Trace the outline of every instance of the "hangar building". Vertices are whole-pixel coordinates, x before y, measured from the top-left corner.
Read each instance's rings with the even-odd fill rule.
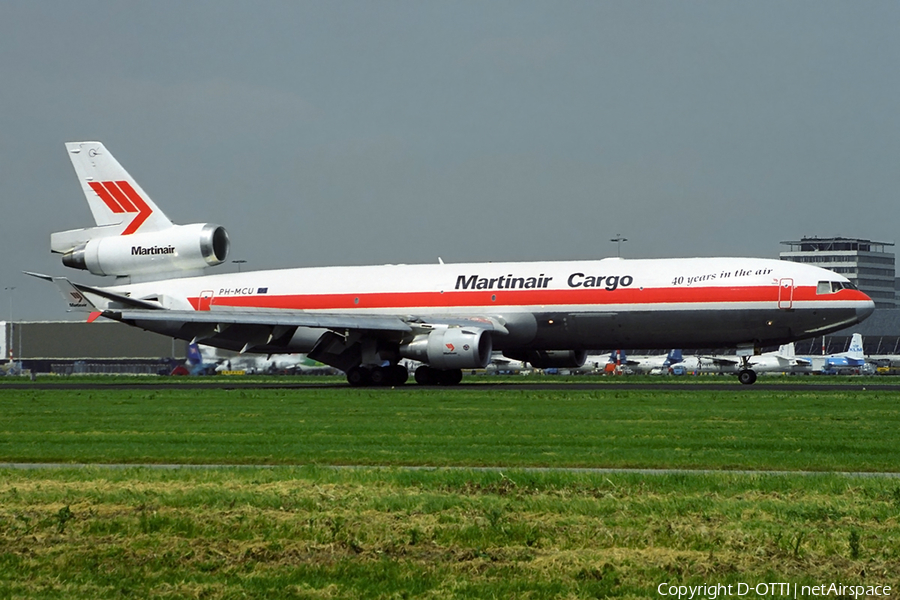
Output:
[[[140,373],[153,374],[171,371],[170,364],[183,362],[186,355],[186,346],[184,342],[117,323],[99,321],[92,323],[69,321],[43,322],[16,322],[0,321],[3,332],[0,342],[1,357],[8,360],[11,356],[15,361],[22,361],[24,367],[38,373],[70,374],[75,373]]]

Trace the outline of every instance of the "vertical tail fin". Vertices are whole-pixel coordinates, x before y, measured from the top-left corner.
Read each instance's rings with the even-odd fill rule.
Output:
[[[138,231],[145,232],[157,231],[171,227],[172,223],[106,148],[99,142],[70,142],[65,145],[97,226],[109,226],[122,225],[122,236]]]
[[[172,223],[128,173],[105,148],[101,142],[66,142],[66,148],[95,221],[96,227],[59,232],[51,234],[51,251],[65,254],[93,239],[106,237],[161,231],[173,227]]]
[[[667,366],[674,364],[677,364],[683,361],[682,349],[672,349],[668,354],[664,365]]]
[[[781,346],[780,345],[777,355],[783,358],[792,359],[796,357],[794,344],[792,342]]]
[[[199,365],[203,363],[202,355],[198,343],[193,342],[188,345],[187,360],[189,364],[194,365]]]
[[[854,333],[851,338],[849,349],[845,356],[849,358],[860,359],[860,360],[864,359],[863,344],[863,340],[862,335],[858,333]]]

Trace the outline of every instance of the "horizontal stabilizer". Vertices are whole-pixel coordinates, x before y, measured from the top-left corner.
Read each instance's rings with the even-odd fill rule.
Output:
[[[97,312],[97,307],[80,291],[67,278],[61,277],[54,277],[52,282],[56,285],[64,299],[67,303],[69,312]]]
[[[71,311],[90,312],[96,312],[99,308],[88,299],[87,295],[94,295],[120,304],[124,307],[152,310],[161,310],[159,305],[119,294],[100,288],[74,283],[63,277],[57,277],[26,271],[25,274],[53,283],[59,288]],[[81,303],[74,294],[80,295],[87,306],[82,307]]]
[[[61,254],[65,254],[85,244],[92,239],[116,236],[121,233],[121,227],[111,225],[85,228],[52,233],[50,241],[51,252]]]

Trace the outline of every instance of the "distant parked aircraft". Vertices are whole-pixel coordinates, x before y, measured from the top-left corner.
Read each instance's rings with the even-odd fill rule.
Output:
[[[796,356],[793,343],[781,345],[778,350],[748,357],[747,362],[753,370],[758,373],[776,372],[791,373],[811,373],[811,363],[808,359]],[[728,373],[739,374],[742,370],[742,357],[723,355],[707,356],[687,356],[676,366],[682,366],[687,372],[716,373]]]
[[[847,351],[842,353],[838,353],[821,356],[811,355],[804,358],[811,362],[811,369],[816,372],[831,373],[848,370],[859,371],[868,369],[863,349],[863,339],[862,335],[858,333],[854,333],[851,337],[850,345]]]
[[[663,374],[667,373],[669,367],[682,361],[683,357],[681,349],[673,349],[664,355],[633,355],[625,357],[624,364],[635,373],[644,374]]]

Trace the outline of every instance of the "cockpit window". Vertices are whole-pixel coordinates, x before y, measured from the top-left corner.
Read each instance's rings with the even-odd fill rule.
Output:
[[[843,289],[851,289],[853,290],[858,289],[850,282],[826,281],[819,281],[817,284],[817,294],[824,294],[835,293]]]

